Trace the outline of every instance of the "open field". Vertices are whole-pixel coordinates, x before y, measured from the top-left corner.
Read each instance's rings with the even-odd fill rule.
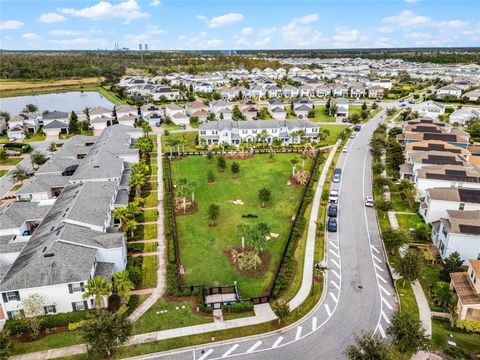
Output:
[[[95,77],[91,77],[89,78],[57,80],[43,81],[15,81],[3,79],[0,80],[0,97],[27,95],[40,92],[58,90],[63,88],[68,89],[69,87],[90,86],[98,85],[102,79]]]
[[[335,144],[338,139],[340,135],[347,126],[348,125],[337,125],[331,124],[333,125],[321,125],[320,128],[329,130],[330,134],[327,137],[325,141],[325,145],[331,145]]]
[[[295,154],[276,154],[273,162],[268,162],[268,155],[256,155],[254,159],[239,160],[240,172],[238,178],[234,179],[230,170],[231,160],[227,160],[227,169],[222,174],[216,170],[216,158],[209,164],[205,157],[188,157],[181,160],[172,162],[172,175],[175,183],[179,178],[184,177],[197,183],[195,199],[199,211],[193,214],[177,217],[181,262],[185,269],[184,284],[232,285],[236,280],[242,297],[260,296],[271,283],[286,242],[290,228],[290,218],[295,213],[302,190],[300,186],[286,185],[292,168],[290,161],[293,157],[300,158]],[[280,237],[267,241],[267,250],[273,255],[265,274],[257,279],[239,274],[231,263],[229,257],[223,252],[229,249],[241,246],[241,239],[236,233],[236,226],[241,223],[255,224],[257,222],[265,222],[270,226],[271,232],[279,233]],[[220,205],[220,214],[215,227],[209,227],[208,208],[213,203]],[[272,199],[265,208],[261,208],[257,192],[263,187],[267,187],[272,192]],[[207,182],[207,170],[212,170],[215,175],[215,183],[211,184]],[[259,219],[242,219],[243,214],[256,214]],[[245,205],[234,205],[228,201],[241,199]],[[309,159],[304,167],[308,169],[311,161]]]

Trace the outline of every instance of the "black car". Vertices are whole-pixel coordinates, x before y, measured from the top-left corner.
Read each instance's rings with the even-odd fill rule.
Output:
[[[336,218],[337,216],[338,209],[337,205],[333,204],[329,206],[328,211],[328,216],[331,217]]]
[[[334,170],[334,174],[341,174],[342,172],[341,168],[335,168]]]
[[[337,232],[337,223],[336,218],[331,217],[328,219],[327,226],[327,230],[330,232]]]
[[[359,131],[361,130],[361,125],[356,125],[354,128],[354,130],[358,132]]]

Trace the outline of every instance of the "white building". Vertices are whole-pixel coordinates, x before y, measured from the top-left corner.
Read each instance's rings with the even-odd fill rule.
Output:
[[[417,112],[419,117],[429,117],[435,119],[439,117],[437,116],[443,115],[445,112],[445,107],[442,105],[434,101],[430,100],[424,102],[412,105],[412,111]]]
[[[436,91],[437,98],[443,98],[447,97],[456,98],[460,98],[462,93],[462,89],[454,84],[450,84],[440,88]]]
[[[461,109],[457,109],[452,113],[450,114],[449,119],[450,124],[454,124],[462,126],[467,125],[469,121],[476,118],[480,118],[480,110],[474,108],[462,107]]]

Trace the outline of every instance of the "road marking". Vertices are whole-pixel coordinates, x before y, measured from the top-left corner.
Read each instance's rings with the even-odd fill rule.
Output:
[[[382,282],[387,283],[387,281],[382,277],[378,274],[377,273],[377,278],[379,278]]]
[[[393,310],[393,308],[384,297],[381,296],[381,299],[386,305],[390,310]]]
[[[332,254],[338,258],[340,257],[339,254],[334,251],[335,250],[330,249],[329,250]]]
[[[378,325],[378,329],[380,332],[382,337],[385,338],[386,338],[386,335],[381,325],[379,323]]]
[[[374,262],[374,266],[380,271],[383,272],[384,271],[380,266],[375,263]]]
[[[335,303],[339,302],[338,301],[337,297],[335,297],[335,295],[331,292],[329,292],[330,297],[331,296]]]
[[[380,259],[372,253],[372,256],[376,261],[381,262],[383,261]]]
[[[382,311],[381,310],[381,314],[382,316],[388,324],[391,324],[391,322],[387,315]]]
[[[260,340],[258,341],[245,352],[247,353],[251,353],[262,344],[262,341]]]
[[[199,358],[196,360],[203,360],[207,358],[214,350],[212,349],[210,349]]]
[[[333,314],[332,313],[328,305],[329,304],[325,304],[325,308],[329,317]]]
[[[341,277],[335,270],[331,269],[332,273],[335,275],[340,279]]]
[[[299,340],[300,336],[301,336],[302,328],[303,327],[299,326],[298,325],[296,333],[295,340]]]
[[[335,266],[336,265],[339,269],[340,268],[340,264],[336,261],[334,261],[336,260],[332,258],[331,260]]]
[[[340,290],[340,286],[337,284],[332,280],[329,282],[334,286],[339,290]]]
[[[272,346],[272,348],[277,348],[283,339],[283,338],[281,335],[274,343]]]
[[[331,240],[329,241],[332,246],[336,249],[338,250],[338,246],[332,241]]]
[[[375,246],[371,245],[371,249],[373,249],[376,253],[380,254],[381,253]]]
[[[391,293],[382,286],[380,284],[378,285],[381,290],[387,294],[385,295],[391,296]]]
[[[312,331],[315,331],[317,326],[317,317],[313,317],[312,320]]]
[[[239,347],[239,344],[236,344],[234,345],[222,355],[222,358],[228,357],[229,355]]]

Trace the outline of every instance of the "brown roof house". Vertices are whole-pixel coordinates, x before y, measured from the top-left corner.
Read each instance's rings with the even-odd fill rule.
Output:
[[[476,260],[470,259],[467,272],[461,272],[451,273],[451,289],[458,295],[458,301],[456,310],[460,320],[471,320],[480,321],[480,260]]]

